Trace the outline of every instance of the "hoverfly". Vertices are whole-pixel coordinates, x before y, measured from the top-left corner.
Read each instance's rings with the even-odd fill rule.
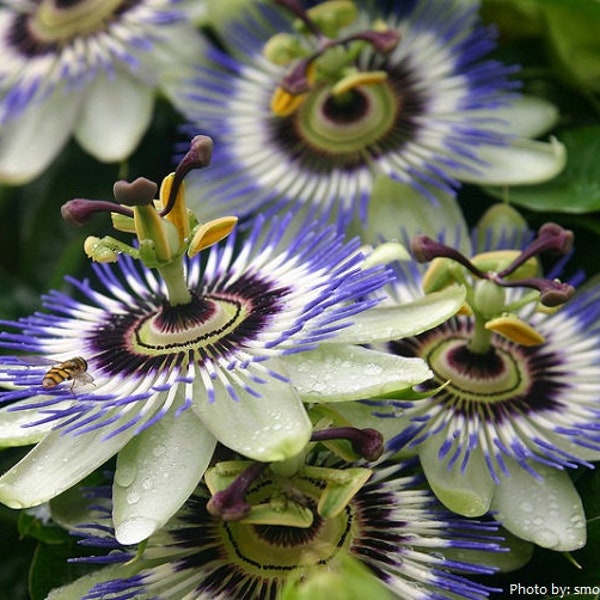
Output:
[[[53,389],[58,385],[66,381],[72,381],[70,388],[72,392],[75,386],[90,384],[94,381],[93,377],[87,372],[88,364],[86,360],[81,356],[77,356],[54,365],[47,371],[42,380],[42,386],[47,389]]]

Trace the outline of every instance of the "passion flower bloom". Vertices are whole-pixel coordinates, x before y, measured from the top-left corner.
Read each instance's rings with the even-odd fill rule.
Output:
[[[431,262],[427,270],[413,263],[405,263],[393,288],[396,300],[402,302],[447,285],[459,284],[467,288],[467,302],[461,314],[420,335],[386,344],[389,351],[397,355],[424,358],[435,373],[434,385],[443,387],[433,394],[412,403],[393,403],[377,409],[378,413],[395,417],[387,425],[391,448],[418,455],[431,488],[446,506],[463,515],[481,515],[491,510],[507,529],[524,539],[555,550],[574,550],[586,544],[585,519],[581,501],[566,470],[600,460],[600,286],[592,283],[575,292],[571,286],[556,279],[557,270],[547,278],[542,277],[537,256],[543,252],[563,254],[571,251],[572,234],[555,224],[545,224],[533,241],[516,229],[499,232],[478,230],[473,237],[473,258],[422,234],[414,239],[413,248],[419,261]],[[447,231],[444,239],[454,241],[454,231]]]
[[[150,123],[156,92],[162,92],[172,99],[177,76],[183,76],[204,50],[204,43],[189,18],[185,5],[175,0],[94,1],[80,0],[65,2],[58,0],[15,0],[0,6],[0,44],[2,59],[0,63],[0,181],[19,185],[33,179],[42,172],[59,153],[72,134],[85,150],[102,162],[122,161],[133,152]]]
[[[78,199],[65,204],[62,212],[71,222],[82,223],[98,211],[111,211],[116,229],[137,234],[137,247],[111,237],[87,239],[85,246],[89,255],[101,263],[93,266],[97,282],[67,278],[76,293],[51,292],[44,300],[46,311],[15,321],[2,321],[0,347],[18,351],[18,355],[0,357],[0,382],[11,389],[0,394],[0,445],[39,444],[0,479],[0,501],[16,508],[37,505],[63,492],[118,453],[115,481],[115,521],[119,540],[127,543],[138,542],[165,523],[195,488],[209,462],[217,441],[245,456],[260,461],[283,461],[303,451],[312,429],[302,402],[326,402],[356,399],[409,388],[431,376],[423,360],[397,358],[361,347],[365,344],[398,336],[398,329],[389,329],[389,312],[375,313],[373,294],[391,278],[386,266],[369,266],[356,241],[347,243],[332,229],[311,222],[292,227],[290,219],[257,220],[245,239],[232,234],[224,244],[214,245],[233,230],[235,218],[225,217],[200,225],[187,209],[182,179],[191,169],[209,164],[212,141],[198,137],[175,173],[163,180],[158,201],[153,200],[158,186],[144,179],[115,184],[116,202]],[[463,297],[441,293],[438,303],[415,306],[404,319],[412,324],[415,313],[424,327],[436,325],[458,309]],[[83,382],[69,361],[87,370],[88,382]],[[346,339],[336,342],[338,331],[345,331]],[[212,244],[205,257],[198,253]]]
[[[288,202],[307,204],[338,218],[343,226],[356,214],[363,218],[375,178],[381,174],[410,185],[428,198],[437,189],[453,190],[462,182],[509,185],[537,182],[553,176],[564,167],[564,149],[556,142],[550,144],[523,139],[539,135],[555,120],[555,108],[530,98],[518,100],[515,94],[516,83],[509,78],[515,70],[485,57],[495,47],[491,31],[480,26],[473,6],[461,1],[427,0],[416,2],[322,2],[305,11],[299,1],[283,0],[274,3],[284,7],[264,6],[245,13],[218,31],[229,53],[211,49],[195,80],[180,87],[182,110],[192,123],[191,130],[208,130],[219,142],[211,175],[202,179],[200,194],[240,216],[267,203],[276,208]]]
[[[408,600],[464,598],[475,600],[487,597],[491,589],[466,577],[487,574],[493,570],[478,563],[478,558],[498,550],[495,523],[464,519],[444,509],[429,490],[422,488],[422,477],[408,464],[399,464],[384,460],[369,467],[363,462],[347,466],[330,453],[311,451],[305,464],[292,475],[283,476],[266,468],[249,481],[243,500],[253,506],[249,516],[241,520],[225,520],[211,514],[207,485],[201,485],[172,520],[150,538],[140,553],[116,543],[110,521],[110,508],[102,509],[101,501],[94,519],[78,530],[84,544],[110,550],[108,556],[91,558],[91,562],[107,562],[110,566],[49,594],[49,600],[149,597],[160,599],[215,598],[238,600],[249,598],[311,598],[331,590],[339,597],[362,588],[370,598],[391,596]],[[224,479],[240,472],[245,478],[254,466],[236,460],[218,464],[206,474],[209,479]],[[358,473],[363,481],[342,501],[333,501],[335,484],[356,479]],[[457,559],[457,552],[469,558]]]

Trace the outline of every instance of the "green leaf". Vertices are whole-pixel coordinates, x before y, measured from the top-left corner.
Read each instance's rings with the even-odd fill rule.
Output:
[[[579,214],[600,210],[600,163],[597,158],[600,153],[600,125],[591,125],[566,130],[556,135],[567,148],[567,164],[564,170],[551,181],[533,186],[512,187],[508,189],[508,198],[511,203],[536,211],[552,211]],[[505,197],[505,189],[489,187],[485,189],[494,197],[501,198]]]
[[[83,554],[81,550],[77,548],[75,540],[71,538],[61,544],[46,544],[40,543],[34,555],[30,572],[30,600],[45,600],[48,594],[52,589],[70,582],[90,570],[90,566],[67,562],[70,557]]]
[[[39,510],[37,511],[34,510],[30,511],[23,511],[19,513],[18,522],[18,531],[21,536],[27,536],[49,544],[57,544],[64,543],[69,538],[68,533],[51,521],[41,518],[36,513],[42,512]]]
[[[575,85],[582,85],[589,89],[596,91],[600,90],[600,45],[598,41],[598,32],[600,28],[600,4],[595,0],[538,0],[538,5],[543,12],[547,35],[551,48],[551,57],[555,60],[558,70],[564,79]]]

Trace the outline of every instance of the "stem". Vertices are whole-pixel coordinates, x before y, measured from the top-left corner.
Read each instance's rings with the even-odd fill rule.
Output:
[[[188,289],[182,260],[178,258],[163,266],[159,267],[159,271],[167,287],[167,292],[170,305],[173,306],[188,304],[192,301],[192,296],[190,290]]]
[[[467,347],[471,352],[479,354],[486,354],[492,346],[491,341],[493,332],[485,328],[486,320],[482,315],[476,313],[474,314],[475,324],[475,328]]]

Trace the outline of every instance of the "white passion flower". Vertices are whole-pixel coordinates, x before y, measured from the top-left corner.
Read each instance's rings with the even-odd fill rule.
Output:
[[[488,565],[499,551],[495,522],[465,519],[445,509],[423,485],[423,477],[411,463],[394,463],[387,457],[374,463],[358,462],[345,463],[320,445],[312,450],[294,473],[285,475],[238,459],[219,462],[207,472],[206,479],[165,527],[151,536],[143,547],[125,547],[115,539],[109,502],[102,488],[89,491],[96,508],[86,524],[72,530],[86,546],[96,546],[110,553],[79,561],[104,564],[104,568],[50,593],[47,600],[154,598],[162,600],[216,599],[323,598],[327,590],[336,598],[356,597],[356,589],[362,589],[368,598],[402,598],[406,600],[485,599],[493,589],[486,586],[483,576],[494,571]],[[232,505],[250,506],[247,516],[240,519],[224,519],[210,508],[214,499],[225,494]],[[473,574],[479,582],[468,579]]]
[[[87,152],[102,162],[120,162],[132,153],[149,125],[157,93],[164,93],[172,100],[176,80],[189,70],[204,51],[205,44],[190,19],[186,5],[176,0],[11,0],[0,7],[0,181],[11,184],[23,184],[37,177],[58,154],[72,134]]]
[[[439,190],[451,192],[463,182],[502,185],[530,183],[551,178],[564,167],[565,153],[562,144],[531,141],[555,123],[556,110],[545,102],[517,96],[514,70],[486,57],[494,47],[493,32],[479,24],[474,4],[456,0],[421,0],[417,2],[341,1],[318,2],[306,10],[298,0],[281,0],[241,14],[218,32],[228,52],[211,49],[190,84],[180,86],[180,104],[193,132],[208,131],[218,142],[213,171],[199,183],[198,198],[205,194],[220,209],[240,215],[258,209],[275,211],[289,203],[301,204],[335,218],[343,227],[355,216],[364,219],[375,178],[380,174],[409,185],[426,200]],[[198,210],[214,208],[207,203]]]
[[[426,396],[409,403],[388,401],[370,407],[384,422],[390,448],[419,456],[427,479],[439,499],[450,509],[467,516],[483,515],[491,510],[507,529],[519,537],[554,550],[569,551],[584,546],[586,538],[585,517],[580,499],[567,470],[600,460],[600,336],[600,286],[592,281],[575,292],[572,286],[557,279],[565,257],[547,277],[541,275],[539,254],[569,254],[572,244],[572,233],[553,223],[542,225],[535,239],[520,228],[497,231],[478,229],[474,232],[471,258],[438,239],[464,247],[470,240],[455,240],[455,231],[438,232],[437,240],[423,235],[414,236],[412,247],[417,260],[430,263],[427,269],[413,262],[401,265],[390,298],[401,304],[460,281],[467,289],[467,303],[454,318],[419,335],[391,342],[384,346],[394,355],[426,359],[435,374],[431,383],[438,391],[427,395],[429,383],[423,391]]]
[[[44,298],[46,310],[16,321],[1,322],[0,347],[18,352],[0,357],[0,382],[10,389],[0,394],[0,445],[38,444],[22,460],[0,478],[0,500],[14,508],[38,505],[68,489],[118,452],[114,496],[117,537],[124,543],[139,542],[165,523],[192,492],[210,461],[216,442],[257,461],[284,461],[302,452],[312,430],[303,403],[335,402],[373,396],[413,387],[432,375],[423,360],[399,358],[364,348],[364,344],[402,336],[397,328],[389,330],[389,313],[378,314],[373,293],[391,279],[386,266],[368,266],[356,240],[348,243],[330,227],[311,222],[293,228],[291,218],[267,220],[259,217],[244,238],[231,234],[224,244],[215,244],[232,232],[236,219],[228,216],[200,225],[186,207],[183,179],[190,169],[209,164],[212,141],[199,136],[175,173],[163,180],[158,201],[153,200],[158,186],[145,179],[114,184],[116,202],[76,199],[63,206],[63,214],[72,222],[86,222],[95,212],[110,211],[117,230],[137,234],[138,244],[134,247],[112,237],[88,238],[85,247],[90,256],[101,263],[93,266],[98,283],[68,278],[76,294],[53,292]],[[436,325],[460,308],[462,295],[441,293],[437,303],[418,304],[413,308],[424,327]],[[338,332],[355,330],[355,342],[336,343]],[[403,319],[413,332],[414,311]]]

